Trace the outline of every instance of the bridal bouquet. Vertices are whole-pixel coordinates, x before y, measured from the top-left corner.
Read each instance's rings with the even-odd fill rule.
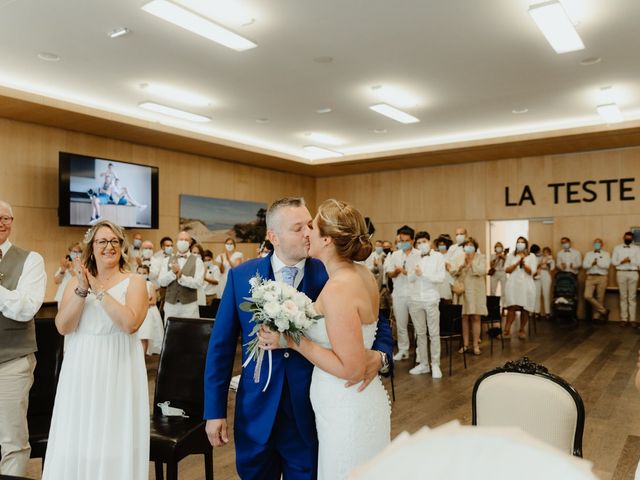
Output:
[[[286,347],[285,334],[298,344],[305,333],[320,317],[314,309],[311,299],[291,286],[281,282],[264,279],[258,275],[249,281],[251,286],[249,298],[245,298],[246,302],[240,303],[240,309],[253,314],[252,320],[255,324],[249,335],[255,337],[246,344],[248,356],[242,367],[246,367],[255,358],[254,382],[259,384],[264,351],[259,346],[258,332],[264,324],[272,330],[282,333],[280,337],[280,347]],[[268,350],[269,368],[268,378],[263,393],[267,389],[271,376],[272,352]]]

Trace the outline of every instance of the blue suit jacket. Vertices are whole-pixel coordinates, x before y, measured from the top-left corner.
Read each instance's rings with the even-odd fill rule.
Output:
[[[273,350],[273,363],[271,380],[266,392],[262,392],[268,375],[268,361],[265,355],[259,383],[255,383],[253,377],[254,361],[249,363],[247,372],[242,375],[236,398],[234,426],[236,430],[242,429],[245,435],[257,443],[264,444],[268,441],[280,403],[285,376],[288,383],[292,408],[299,431],[308,445],[317,443],[314,415],[309,396],[309,391],[313,366],[301,355],[290,349]],[[209,345],[205,374],[205,419],[226,418],[228,394],[239,333],[244,345],[252,339],[249,335],[254,325],[251,321],[252,315],[239,309],[239,305],[249,296],[250,285],[249,280],[258,274],[263,278],[274,279],[270,256],[263,258],[250,260],[229,271],[225,290],[217,314]],[[305,264],[304,276],[298,289],[315,301],[328,278],[325,268],[319,260],[308,259]],[[386,319],[381,317],[373,349],[384,351],[391,359],[393,342],[390,325]],[[243,364],[248,355],[244,346],[242,356]]]

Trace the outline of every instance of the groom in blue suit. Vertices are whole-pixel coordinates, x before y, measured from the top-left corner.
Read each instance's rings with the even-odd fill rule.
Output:
[[[259,383],[254,383],[253,374],[243,373],[236,397],[234,426],[237,472],[242,479],[278,480],[283,476],[285,480],[311,480],[317,477],[318,442],[315,426],[315,419],[309,395],[313,365],[295,351],[287,349],[272,350],[273,362],[271,378],[267,390],[263,392],[268,374],[268,360],[263,361]],[[243,345],[252,339],[249,335],[254,325],[251,321],[251,313],[241,311],[239,306],[249,294],[250,287],[249,280],[256,276],[290,283],[315,301],[328,279],[324,266],[318,260],[307,258],[308,244],[306,229],[312,219],[302,198],[284,198],[271,205],[267,214],[267,236],[274,246],[274,253],[265,258],[250,260],[230,270],[210,341],[205,374],[205,406],[204,417],[207,421],[207,434],[213,446],[219,447],[229,443],[226,418],[228,393],[236,351],[237,339],[241,335]],[[388,321],[381,317],[375,343],[368,353],[365,377],[359,388],[365,388],[382,367],[390,367],[387,360],[392,358],[393,339]],[[253,360],[247,367],[251,373],[256,364]],[[243,348],[242,361],[246,361],[247,353]]]

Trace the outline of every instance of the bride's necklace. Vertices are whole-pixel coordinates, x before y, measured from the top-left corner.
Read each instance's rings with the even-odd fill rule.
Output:
[[[108,285],[110,281],[118,271],[117,270],[113,272],[110,275],[105,277],[103,280],[102,276],[98,281],[100,285],[100,290],[104,291],[105,289],[105,285]]]

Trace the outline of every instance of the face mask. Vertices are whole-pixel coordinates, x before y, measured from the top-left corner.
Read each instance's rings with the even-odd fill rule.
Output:
[[[73,251],[69,253],[69,257],[70,257],[72,261],[80,256],[81,255],[77,252]]]
[[[232,252],[234,249],[235,248],[233,244],[225,244],[225,248],[228,252]]]
[[[562,243],[562,248],[566,250],[570,249],[570,243]]]
[[[625,237],[624,242],[626,245],[630,245],[632,243],[632,239],[630,238],[626,238]]]
[[[438,248],[439,252],[444,253],[447,251],[447,246],[442,244],[438,246]]]
[[[392,253],[391,252],[391,248],[383,248],[383,252],[386,254]]]
[[[398,250],[406,250],[410,248],[411,246],[409,242],[398,242],[396,246]]]
[[[462,235],[456,235],[456,241],[458,245],[461,245],[464,241],[466,237],[465,236],[465,235],[460,234]]]
[[[526,247],[526,244],[524,243],[518,242],[516,245],[516,250],[519,251],[524,251]]]
[[[140,248],[142,241],[139,239],[135,239],[134,238],[133,243],[134,248]]]
[[[143,249],[141,253],[143,258],[145,259],[149,259],[153,255],[153,251],[154,250],[146,248],[148,249]]]
[[[375,247],[375,253],[379,255],[383,253],[383,248],[381,247]]]
[[[189,248],[189,242],[185,240],[178,240],[177,243],[177,248],[179,252],[186,252]]]
[[[164,253],[167,255],[171,255],[173,252],[173,248],[172,246],[168,246],[164,248]]]
[[[601,243],[596,242],[596,243],[593,244],[594,250],[600,250],[602,246]]]
[[[474,246],[472,245],[465,245],[463,248],[464,252],[467,254],[471,254],[475,252],[476,250]]]
[[[501,247],[496,247],[495,250],[496,253],[501,253],[503,252],[503,248]]]
[[[429,243],[421,243],[417,245],[418,249],[423,253],[427,253],[429,252],[431,248]]]

